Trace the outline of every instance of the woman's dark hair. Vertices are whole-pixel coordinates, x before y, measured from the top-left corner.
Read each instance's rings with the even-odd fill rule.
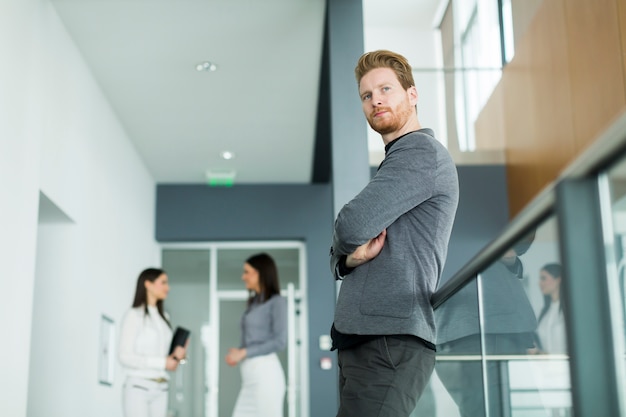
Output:
[[[143,306],[146,315],[148,314],[147,295],[147,290],[145,286],[145,281],[155,282],[161,274],[165,274],[164,270],[156,268],[147,268],[141,272],[137,280],[136,290],[134,300],[132,306],[134,308]],[[163,300],[157,300],[156,306],[160,315],[171,328],[171,325],[169,321],[165,316],[163,308]]]
[[[541,270],[546,272],[555,278],[561,278],[561,284],[563,283],[562,268],[561,264],[555,263],[548,263],[541,268]],[[544,304],[538,318],[539,323],[545,315],[549,309],[552,301],[551,295],[544,295]],[[562,310],[563,303],[560,301],[560,309]],[[559,300],[561,300],[560,296]]]
[[[259,272],[259,282],[260,292],[259,297],[262,302],[269,300],[274,294],[280,294],[280,287],[277,268],[275,263],[272,257],[266,253],[260,253],[249,257],[245,262]],[[252,294],[248,300],[248,305],[252,303],[256,297],[256,294]]]

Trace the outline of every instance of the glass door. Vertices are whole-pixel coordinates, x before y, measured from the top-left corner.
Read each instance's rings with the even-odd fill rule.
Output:
[[[230,417],[241,385],[239,367],[230,368],[224,361],[228,348],[240,346],[240,318],[244,311],[248,294],[241,279],[243,264],[249,256],[263,252],[269,254],[277,264],[282,295],[288,299],[288,348],[279,354],[287,382],[284,417],[308,417],[308,374],[306,286],[306,259],[304,245],[300,242],[225,242],[227,243],[177,244],[163,246],[163,268],[169,273],[171,290],[165,305],[174,325],[180,325],[192,329],[192,340],[188,354],[189,362],[173,375],[170,393],[170,416]]]

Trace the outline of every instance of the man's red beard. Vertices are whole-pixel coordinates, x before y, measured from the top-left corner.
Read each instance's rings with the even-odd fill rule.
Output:
[[[391,108],[387,107],[374,109],[368,117],[368,122],[371,128],[375,131],[382,135],[388,133],[393,132],[396,125],[396,117]],[[381,112],[387,112],[382,118],[378,118],[374,115]]]
[[[369,124],[372,129],[382,135],[394,132],[401,129],[407,122],[413,110],[409,103],[405,103],[396,108],[395,111],[389,107],[379,107],[370,113],[367,119]],[[381,112],[385,112],[387,113],[380,118],[378,118],[374,115]]]

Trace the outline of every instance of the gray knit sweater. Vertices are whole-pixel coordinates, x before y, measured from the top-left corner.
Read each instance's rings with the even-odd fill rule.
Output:
[[[335,222],[331,254],[331,269],[338,280],[337,265],[342,255],[347,255],[387,227],[386,242],[380,254],[372,260],[356,268],[343,278],[335,312],[334,325],[339,332],[346,334],[373,335],[408,334],[414,335],[432,343],[436,343],[435,321],[430,298],[437,286],[445,261],[448,243],[457,207],[459,194],[456,168],[446,148],[434,138],[431,129],[421,129],[398,138],[386,147],[386,155],[376,174],[365,188],[352,200],[341,209]]]

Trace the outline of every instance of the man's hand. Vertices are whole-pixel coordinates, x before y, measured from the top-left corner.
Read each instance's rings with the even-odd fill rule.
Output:
[[[346,257],[346,266],[350,268],[354,268],[367,262],[376,257],[381,251],[384,245],[386,237],[386,229],[384,229],[379,235],[360,246],[351,254]]]

